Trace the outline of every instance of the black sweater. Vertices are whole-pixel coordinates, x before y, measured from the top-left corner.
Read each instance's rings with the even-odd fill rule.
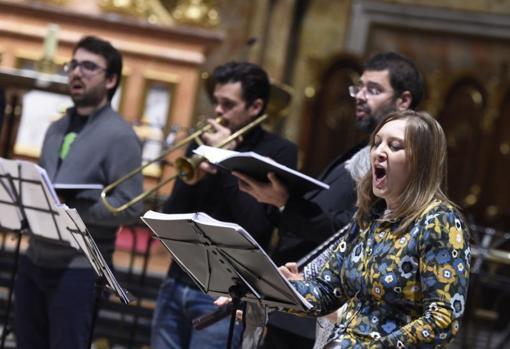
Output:
[[[164,206],[164,213],[185,213],[201,211],[216,219],[239,224],[251,235],[255,238],[262,247],[266,248],[268,244],[274,224],[270,218],[271,212],[278,209],[269,205],[259,203],[250,195],[240,191],[237,178],[225,171],[219,169],[215,175],[208,174],[195,185],[188,185],[180,180],[176,181],[171,195]],[[280,163],[291,168],[296,168],[297,162],[297,147],[292,143],[278,136],[267,132],[260,127],[256,127],[245,136],[243,141],[236,151],[252,151],[271,158]],[[191,281],[176,263],[172,263],[169,273],[170,276],[192,285]],[[196,144],[192,144],[187,150],[187,154],[190,155]]]

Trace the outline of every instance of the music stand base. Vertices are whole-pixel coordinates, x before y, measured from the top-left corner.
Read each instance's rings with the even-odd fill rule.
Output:
[[[237,310],[240,309],[241,299],[245,293],[240,285],[234,285],[229,288],[229,293],[232,300],[232,309],[230,322],[228,336],[227,348],[232,349],[233,347],[234,328],[236,322]]]
[[[0,348],[3,349],[5,348],[5,344],[7,337],[11,331],[9,325],[10,315],[12,304],[12,299],[14,292],[15,283],[15,279],[17,272],[19,259],[21,240],[22,239],[21,232],[17,232],[17,241],[16,246],[14,252],[14,266],[11,275],[10,285],[7,299],[7,303],[5,312],[5,316],[3,326],[0,343]]]
[[[105,289],[106,283],[106,279],[103,277],[98,277],[97,279],[96,277],[95,288],[96,294],[93,309],[92,316],[91,329],[90,327],[89,341],[88,348],[91,348],[92,346],[94,335],[95,324],[99,313],[99,310],[102,298],[103,292]]]

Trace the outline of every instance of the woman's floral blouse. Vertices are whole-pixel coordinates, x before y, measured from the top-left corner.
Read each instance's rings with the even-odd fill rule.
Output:
[[[361,230],[356,224],[339,243],[333,255],[325,265],[318,278],[313,281],[292,281],[301,295],[313,304],[312,313],[317,316],[328,314],[347,302],[346,309],[339,318],[333,338],[340,348],[433,348],[445,346],[459,330],[459,323],[465,307],[468,285],[470,255],[468,232],[461,217],[453,207],[435,201],[406,232],[395,233],[400,221],[375,221],[365,230]]]

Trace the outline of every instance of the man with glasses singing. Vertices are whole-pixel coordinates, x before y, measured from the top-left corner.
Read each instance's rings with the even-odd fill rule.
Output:
[[[73,50],[72,60],[63,67],[68,75],[69,92],[74,104],[62,118],[51,124],[45,136],[40,158],[40,163],[53,183],[78,184],[110,184],[141,164],[141,144],[132,129],[109,104],[119,84],[122,67],[122,56],[109,42],[90,36],[80,40]],[[95,302],[95,274],[89,263],[81,252],[54,241],[32,236],[26,254],[21,258],[16,280],[15,291],[16,339],[18,349],[48,348],[55,349],[80,349],[91,348],[89,343]],[[114,217],[101,203],[99,190],[83,190],[61,195],[67,206],[77,209],[107,261],[111,266],[117,227],[132,220],[140,214],[140,207],[134,207]],[[142,192],[142,178],[139,174],[117,187],[110,198],[116,206],[129,200]]]
[[[334,160],[318,179],[330,185],[330,189],[309,193],[303,197],[290,193],[287,189],[275,176],[270,174],[268,183],[258,182],[239,173],[240,189],[252,195],[260,202],[278,207],[280,212],[277,225],[282,236],[281,243],[275,255],[275,263],[280,264],[297,260],[317,245],[325,240],[349,222],[353,214],[356,200],[355,181],[366,173],[370,167],[368,146],[365,141]],[[410,60],[394,52],[386,52],[375,55],[367,61],[359,81],[349,88],[350,95],[356,100],[356,123],[359,129],[369,134],[387,113],[395,110],[414,109],[423,98],[424,84],[421,74]],[[314,327],[304,324],[300,325],[295,322],[304,320],[289,321],[287,314],[273,313],[265,340],[264,348],[285,348],[295,346],[303,348],[313,343],[302,335],[310,332],[309,338],[313,335]],[[287,319],[275,319],[280,316]]]

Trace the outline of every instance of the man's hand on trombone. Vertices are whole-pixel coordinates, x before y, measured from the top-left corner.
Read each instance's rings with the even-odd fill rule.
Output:
[[[201,139],[205,145],[212,146],[216,146],[232,134],[231,130],[223,125],[215,119],[208,119],[207,121],[212,127],[215,130],[211,132],[206,132],[201,135]],[[206,161],[199,163],[196,183],[207,174],[213,174],[217,173],[217,168],[213,165]],[[237,139],[223,146],[223,149],[227,149],[232,150],[236,148],[238,144],[242,141],[242,136]]]
[[[232,131],[228,127],[224,126],[219,122],[215,119],[208,119],[207,121],[212,127],[215,130],[211,132],[206,132],[200,136],[204,144],[211,146],[217,146],[224,140],[232,134]],[[236,148],[242,141],[242,135],[240,137],[227,144],[222,147],[223,149],[232,150]]]

